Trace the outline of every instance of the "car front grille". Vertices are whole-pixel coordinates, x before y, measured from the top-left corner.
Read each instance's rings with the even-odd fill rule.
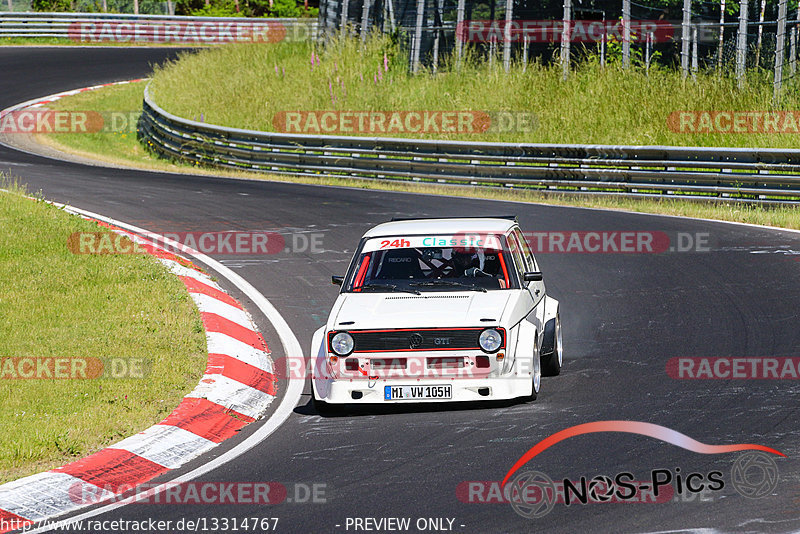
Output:
[[[453,329],[409,329],[349,331],[354,340],[354,353],[412,351],[451,350],[480,350],[478,339],[484,328],[455,328]],[[505,330],[497,328],[503,337],[503,349],[505,346]],[[331,331],[329,339],[336,333]]]

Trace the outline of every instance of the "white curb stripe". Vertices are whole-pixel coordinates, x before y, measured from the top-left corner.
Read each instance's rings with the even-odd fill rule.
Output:
[[[242,361],[250,365],[269,373],[273,373],[273,363],[270,357],[270,353],[256,349],[249,345],[223,333],[215,332],[206,332],[207,345],[209,354],[224,354]]]
[[[241,326],[250,330],[255,330],[255,326],[246,312],[239,308],[233,306],[208,295],[200,293],[190,293],[200,312],[212,313],[220,316]]]
[[[113,493],[65,473],[45,472],[23,478],[0,486],[0,509],[7,511],[24,518],[36,521],[72,510],[84,506],[82,502],[85,492],[90,492],[93,496],[91,502],[111,498]]]
[[[210,449],[218,444],[182,428],[169,425],[154,425],[140,433],[129,437],[108,448],[125,450],[141,457],[170,469],[175,469]]]
[[[275,397],[222,375],[204,375],[195,389],[185,397],[194,398],[204,398],[210,401],[234,410],[242,414],[257,419],[264,413]]]

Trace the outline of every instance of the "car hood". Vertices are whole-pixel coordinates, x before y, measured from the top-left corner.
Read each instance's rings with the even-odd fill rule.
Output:
[[[505,308],[515,290],[500,290],[485,292],[430,292],[419,295],[400,293],[371,293],[367,294],[349,293],[340,295],[340,304],[329,328],[334,329],[348,328],[353,329],[446,327],[489,326],[489,322],[481,319],[491,319],[495,325],[500,322]]]

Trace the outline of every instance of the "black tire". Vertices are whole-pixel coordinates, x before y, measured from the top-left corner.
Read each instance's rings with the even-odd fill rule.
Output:
[[[530,401],[535,401],[540,393],[541,389],[542,366],[541,359],[536,353],[538,344],[538,337],[534,342],[534,358],[533,356],[534,366],[537,360],[539,364],[538,373],[538,378],[539,388],[538,392],[536,386],[537,376],[536,376],[538,370],[534,369],[532,371],[532,392],[528,399]]]
[[[557,312],[556,317],[548,322],[545,327],[545,335],[543,351],[541,358],[543,376],[559,376],[563,362],[563,348],[561,330],[560,314]]]

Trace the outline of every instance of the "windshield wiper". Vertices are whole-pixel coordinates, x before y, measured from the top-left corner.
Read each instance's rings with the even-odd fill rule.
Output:
[[[441,286],[462,287],[477,291],[487,292],[486,288],[472,284],[465,284],[460,282],[449,280],[444,280],[439,279],[423,282],[412,283],[408,285],[416,287],[428,287]]]
[[[373,283],[368,283],[361,286],[362,289],[382,289],[392,291],[412,293],[418,295],[422,293],[417,290],[399,287],[395,284]]]

